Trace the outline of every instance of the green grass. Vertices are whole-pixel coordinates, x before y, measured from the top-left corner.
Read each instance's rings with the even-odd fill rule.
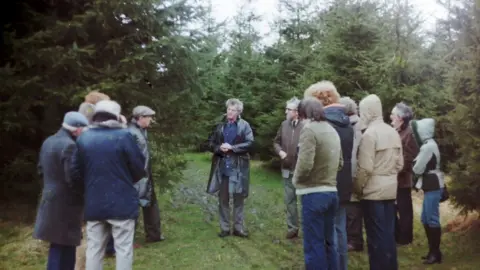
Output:
[[[269,172],[261,168],[259,163],[252,163],[250,196],[246,202],[246,226],[250,233],[250,239],[241,239],[234,237],[218,238],[217,203],[216,198],[205,193],[206,184],[210,167],[209,154],[188,154],[189,163],[185,173],[185,179],[173,189],[159,196],[164,233],[167,238],[164,242],[147,245],[135,251],[134,269],[265,269],[303,269],[302,240],[292,241],[283,239],[286,231],[283,197],[283,188],[279,173]],[[426,241],[421,225],[417,222],[415,226],[415,240],[413,245],[398,248],[400,269],[480,269],[480,258],[477,254],[477,245],[480,241],[480,237],[472,234],[447,233],[443,238],[444,264],[428,268],[422,265],[420,258],[426,251]],[[23,226],[2,222],[0,226],[0,269],[41,269],[45,268],[46,250],[45,244],[31,239],[31,226]],[[368,258],[366,252],[349,254],[349,269],[368,269]],[[114,269],[114,260],[108,258],[105,262],[105,270]],[[143,243],[143,229],[140,225],[137,235],[137,242]]]

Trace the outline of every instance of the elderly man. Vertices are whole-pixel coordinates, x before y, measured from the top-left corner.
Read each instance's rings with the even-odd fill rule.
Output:
[[[303,127],[302,123],[298,118],[298,113],[297,109],[300,101],[295,97],[286,102],[286,111],[285,109],[286,118],[281,125],[274,140],[274,151],[280,156],[282,164],[282,175],[284,183],[284,199],[286,207],[287,225],[288,230],[286,236],[287,239],[292,239],[298,237],[299,222],[296,191],[292,183],[292,178],[296,163],[297,149],[300,132]]]
[[[102,269],[104,255],[110,231],[113,235],[116,254],[116,270],[132,270],[133,258],[133,242],[135,221],[138,217],[139,198],[134,183],[145,177],[145,158],[140,150],[131,134],[120,121],[121,106],[117,103],[108,99],[97,103],[92,117],[93,123],[88,131],[82,134],[77,141],[77,150],[73,156],[71,172],[75,181],[83,183],[85,190],[85,218],[87,222],[87,238],[86,269]]]
[[[83,220],[83,195],[80,189],[71,182],[69,169],[70,165],[71,157],[76,148],[75,138],[81,134],[84,127],[88,126],[88,121],[86,117],[80,113],[76,112],[68,112],[64,117],[62,128],[56,133],[45,140],[41,148],[38,166],[39,172],[43,179],[43,187],[42,196],[39,205],[33,236],[34,238],[46,241],[50,243],[47,267],[48,270],[72,270],[75,268],[76,253],[76,246],[80,245],[82,233],[81,228]]]
[[[230,219],[230,208],[229,203],[230,197],[233,197],[233,208],[234,228],[233,235],[240,237],[248,237],[247,233],[244,229],[244,201],[249,192],[250,170],[250,159],[249,152],[254,141],[253,133],[249,123],[240,117],[243,110],[243,103],[237,99],[230,99],[226,101],[227,113],[221,122],[217,124],[209,138],[209,147],[213,153],[211,170],[207,187],[207,193],[212,194],[218,194],[219,200],[220,232],[218,237],[225,237],[231,234]]]
[[[364,216],[369,258],[370,270],[398,270],[397,252],[394,234],[395,220],[395,202],[397,194],[397,175],[403,167],[403,159],[401,138],[396,130],[384,122],[383,117],[381,99],[373,94],[363,98],[359,105],[361,122],[366,128],[359,145],[358,153],[356,178],[354,182],[354,191],[356,195],[360,199]]]
[[[155,111],[148,107],[142,105],[134,108],[132,113],[133,118],[129,126],[129,130],[136,140],[137,143],[146,159],[145,166],[146,177],[140,180],[136,185],[139,194],[140,202],[140,206],[142,207],[146,240],[146,242],[157,242],[165,239],[161,233],[161,222],[158,204],[155,192],[152,176],[151,157],[148,145],[147,129],[152,122],[155,114]]]
[[[397,215],[395,230],[396,242],[400,245],[405,245],[410,244],[413,240],[413,208],[411,191],[412,193],[413,171],[413,161],[418,154],[419,150],[409,123],[413,117],[413,113],[411,108],[402,102],[397,104],[392,110],[390,117],[392,126],[399,132],[402,142],[404,162],[404,166],[398,175],[397,203],[396,205]]]

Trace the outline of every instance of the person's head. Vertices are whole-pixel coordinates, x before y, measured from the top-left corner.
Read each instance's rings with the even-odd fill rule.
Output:
[[[391,122],[392,127],[393,127],[397,130],[402,130],[409,126],[410,121],[413,119],[413,111],[409,106],[402,102],[401,103],[397,103],[394,108],[393,108],[390,116]]]
[[[65,114],[62,125],[62,128],[70,132],[74,137],[78,137],[87,126],[88,126],[89,122],[87,118],[82,114],[81,113],[72,111]]]
[[[335,103],[339,103],[340,96],[334,84],[330,81],[328,81],[324,80],[311,85],[305,90],[304,95],[305,98],[309,97],[313,97],[318,99],[322,104],[323,106],[327,106]]]
[[[225,104],[226,105],[227,113],[227,119],[230,121],[235,121],[238,117],[243,111],[243,101],[242,103],[239,99],[233,98],[229,99],[228,99]]]
[[[382,104],[380,99],[377,95],[373,94],[369,94],[371,95],[368,95],[359,102],[359,112],[361,121],[363,126],[366,128],[373,122],[376,121],[382,121],[383,123]]]
[[[98,91],[90,91],[85,97],[85,102],[88,103],[92,104],[94,105],[103,100],[110,100],[110,97],[107,95]]]
[[[312,121],[324,121],[325,117],[322,103],[317,99],[312,97],[304,98],[301,102],[301,106],[299,106],[299,115],[300,115],[302,119],[308,119]]]
[[[105,100],[101,101],[96,104],[93,116],[93,122],[103,122],[111,120],[120,121],[121,110],[121,106],[116,102],[111,100]]]
[[[349,97],[341,97],[339,101],[340,104],[344,105],[345,109],[345,113],[349,116],[356,115],[358,115],[358,107],[355,101]]]
[[[149,107],[142,105],[141,105],[134,108],[132,114],[134,119],[138,126],[142,128],[148,128],[151,124],[153,122],[153,118],[155,115],[155,111],[153,110]]]
[[[300,100],[295,97],[294,97],[286,102],[286,107],[285,112],[287,121],[288,120],[297,120],[298,118],[298,106],[300,102]]]
[[[96,91],[92,91],[86,95],[85,98],[84,102],[80,104],[79,109],[78,111],[84,115],[90,121],[88,122],[92,122],[92,118],[95,111],[95,104],[103,100],[110,100],[109,96],[103,93]]]

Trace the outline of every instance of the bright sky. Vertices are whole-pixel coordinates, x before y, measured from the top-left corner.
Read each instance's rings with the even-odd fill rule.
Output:
[[[257,15],[262,15],[263,21],[257,25],[257,29],[263,37],[271,31],[270,24],[273,20],[278,12],[277,13],[278,0],[251,0]],[[422,13],[425,22],[424,27],[430,30],[434,30],[435,17],[440,18],[445,16],[446,12],[443,7],[437,4],[435,0],[414,0],[410,2]],[[241,0],[211,0],[215,18],[219,21],[227,19],[232,19],[240,8],[243,1]],[[265,42],[269,43],[274,40],[266,38]]]

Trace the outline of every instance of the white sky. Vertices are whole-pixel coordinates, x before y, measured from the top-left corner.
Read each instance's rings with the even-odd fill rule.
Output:
[[[266,36],[271,31],[270,24],[273,20],[278,12],[277,13],[278,0],[251,0],[252,5],[253,5],[257,15],[262,16],[262,22],[255,26],[262,36]],[[437,4],[435,0],[414,0],[410,2],[421,12],[424,19],[425,19],[424,28],[430,30],[434,30],[435,18],[440,18],[446,15],[444,8]],[[211,0],[214,15],[217,20],[220,21],[232,19],[238,11],[243,1],[241,0]],[[268,43],[273,42],[272,38],[265,37],[264,43]]]

